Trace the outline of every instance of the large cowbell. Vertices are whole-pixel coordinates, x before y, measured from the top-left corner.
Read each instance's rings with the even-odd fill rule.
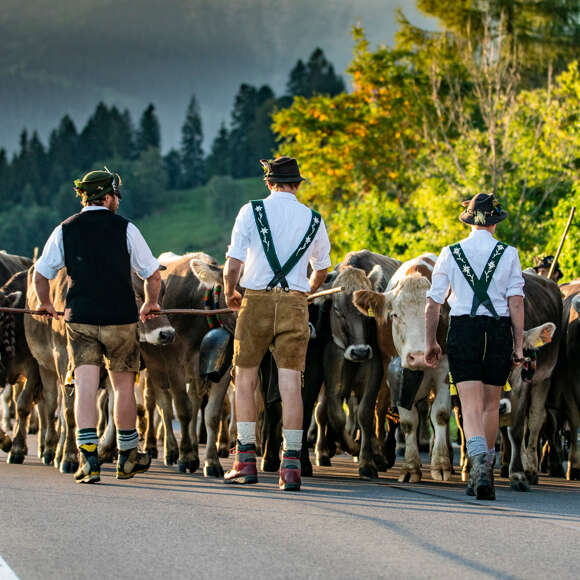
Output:
[[[401,407],[411,410],[417,393],[423,379],[423,371],[415,371],[408,369],[402,367],[400,357],[393,358],[388,367],[388,379],[392,397],[397,407]]]
[[[233,337],[228,331],[221,327],[212,329],[207,332],[202,340],[200,347],[200,375],[207,378],[213,382],[219,382],[230,365],[232,360],[233,352]]]

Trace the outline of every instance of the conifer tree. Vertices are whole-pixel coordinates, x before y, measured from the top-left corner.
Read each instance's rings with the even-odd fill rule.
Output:
[[[151,147],[159,149],[161,140],[160,135],[160,125],[157,116],[155,112],[155,108],[153,104],[149,104],[141,116],[136,137],[136,151],[137,156]]]
[[[209,178],[216,175],[231,175],[230,144],[228,131],[223,121],[212,144],[211,151],[207,158],[205,163],[206,167],[206,176]]]
[[[196,97],[193,94],[188,106],[184,123],[182,127],[181,144],[181,154],[183,183],[184,187],[196,187],[204,182],[204,164],[202,147],[203,137],[202,125],[199,107]]]

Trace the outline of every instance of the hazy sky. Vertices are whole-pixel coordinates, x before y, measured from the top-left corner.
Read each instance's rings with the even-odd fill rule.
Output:
[[[351,59],[353,46],[350,29],[357,21],[362,24],[372,45],[391,44],[396,29],[395,10],[400,7],[413,22],[433,27],[433,23],[418,15],[412,0],[52,0],[0,0],[0,146],[12,152],[17,146],[21,129],[38,130],[43,141],[65,113],[70,113],[80,129],[99,100],[131,110],[135,122],[150,101],[155,105],[162,125],[162,145],[164,150],[178,145],[185,109],[193,92],[200,102],[207,147],[222,120],[228,122],[234,96],[241,83],[270,84],[277,94],[282,94],[290,70],[299,58],[306,60],[315,47],[320,46],[339,72],[343,72]]]

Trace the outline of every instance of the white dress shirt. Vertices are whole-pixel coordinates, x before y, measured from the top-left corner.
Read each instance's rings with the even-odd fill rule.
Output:
[[[251,204],[247,203],[241,208],[236,219],[226,257],[236,259],[244,263],[244,268],[240,283],[242,287],[254,290],[264,290],[275,275],[268,263],[257,228]],[[270,195],[263,201],[275,248],[280,264],[284,264],[298,247],[309,227],[312,214],[310,209],[298,201],[294,194],[287,192],[272,191]],[[324,223],[322,220],[314,240],[299,261],[286,277],[290,289],[309,293],[309,283],[307,275],[307,267],[309,262],[314,270],[322,270],[330,267],[330,244]]]
[[[130,255],[131,267],[143,280],[149,277],[159,268],[159,261],[152,255],[151,251],[139,230],[133,223],[129,222],[127,226],[127,247]],[[42,254],[35,264],[35,269],[43,276],[48,279],[54,279],[58,273],[65,265],[62,225],[58,225],[52,232],[45,245]],[[81,213],[88,211],[111,211],[104,206],[86,206],[82,208]]]
[[[448,302],[451,316],[459,316],[471,313],[474,293],[452,255],[449,247],[445,247],[439,256],[435,265],[432,276],[432,284],[427,296],[442,305],[449,294]],[[524,284],[518,253],[515,247],[508,246],[501,257],[494,273],[487,292],[490,299],[499,316],[509,316],[508,298],[515,295],[524,296],[523,288]],[[497,242],[490,232],[486,230],[472,230],[471,234],[459,243],[467,259],[478,278],[482,275],[485,266]],[[492,316],[491,312],[483,305],[479,305],[476,315]]]

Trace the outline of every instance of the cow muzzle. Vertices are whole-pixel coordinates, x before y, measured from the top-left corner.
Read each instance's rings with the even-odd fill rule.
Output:
[[[154,345],[161,346],[170,344],[174,342],[175,338],[175,329],[172,327],[163,327],[142,333],[140,337],[141,342],[145,342]]]
[[[344,358],[352,362],[364,362],[372,359],[373,355],[373,351],[371,346],[366,344],[357,344],[353,345],[349,345],[345,350],[344,354]]]
[[[414,352],[409,352],[405,358],[405,362],[407,362],[403,366],[412,370],[421,370],[425,369],[425,353],[422,351],[416,351]]]

